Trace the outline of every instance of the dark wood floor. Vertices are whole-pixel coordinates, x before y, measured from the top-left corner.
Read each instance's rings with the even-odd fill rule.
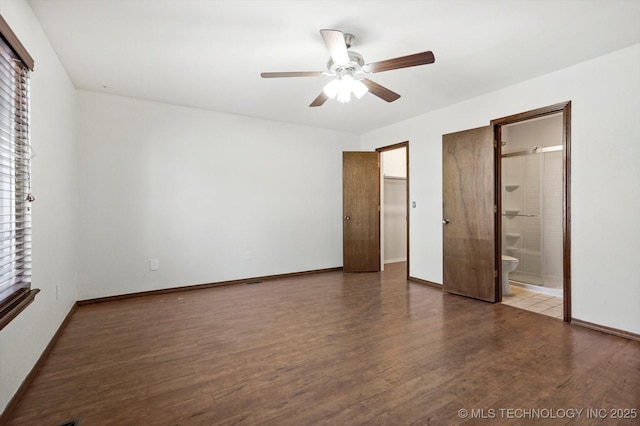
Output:
[[[581,418],[545,419],[507,418],[526,415],[517,409],[605,409],[608,424],[636,424],[640,421],[611,419],[613,409],[640,409],[640,343],[563,323],[556,319],[502,305],[470,300],[405,280],[404,264],[393,264],[383,274],[345,274],[333,272],[303,277],[143,297],[78,307],[51,354],[10,419],[10,425],[58,425],[78,417],[83,425],[206,425],[210,424],[289,425],[323,424],[344,425],[456,424],[471,420],[471,409],[495,419],[470,421],[482,424],[600,424],[600,420],[583,412]],[[459,417],[460,409],[469,410],[469,419]],[[551,411],[557,417],[564,412]]]

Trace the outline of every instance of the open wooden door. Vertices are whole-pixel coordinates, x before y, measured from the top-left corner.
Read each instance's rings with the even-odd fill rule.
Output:
[[[494,136],[493,125],[454,133],[443,135],[443,291],[493,302],[498,301],[498,282],[495,258],[495,207]]]
[[[380,270],[380,187],[379,152],[343,152],[343,271],[348,272],[376,272]]]

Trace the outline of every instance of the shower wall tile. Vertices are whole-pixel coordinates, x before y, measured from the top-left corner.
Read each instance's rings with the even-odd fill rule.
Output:
[[[563,260],[562,233],[563,228],[562,215],[562,200],[563,192],[562,188],[563,168],[562,151],[545,153],[543,157],[544,161],[543,167],[544,173],[543,180],[545,187],[543,196],[544,216],[544,244],[543,248],[545,255],[544,261],[545,283],[552,286],[562,282],[563,269],[562,258]]]

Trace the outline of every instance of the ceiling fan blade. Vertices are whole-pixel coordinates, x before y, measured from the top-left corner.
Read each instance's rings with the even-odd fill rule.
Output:
[[[418,53],[401,57],[380,61],[368,64],[367,66],[370,72],[374,73],[397,69],[422,65],[430,64],[435,62],[435,57],[431,51],[427,51]]]
[[[345,43],[344,35],[341,31],[337,30],[324,29],[320,31],[330,53],[330,55],[334,62],[339,65],[345,65],[349,63],[349,57],[347,51],[347,47]]]
[[[328,96],[323,92],[320,93],[317,98],[315,98],[313,102],[308,106],[312,107],[315,107],[322,106],[328,98]]]
[[[373,81],[368,79],[362,79],[361,81],[364,83],[372,94],[388,102],[392,102],[400,98],[400,95]]]
[[[320,77],[326,75],[326,72],[316,71],[309,72],[265,72],[261,73],[261,78],[272,78],[293,77]]]

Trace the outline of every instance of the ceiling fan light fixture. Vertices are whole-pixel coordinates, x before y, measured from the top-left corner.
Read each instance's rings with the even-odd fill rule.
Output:
[[[346,103],[350,102],[351,98],[351,91],[349,85],[344,82],[342,82],[336,98],[337,101],[341,103]]]
[[[328,83],[323,90],[326,95],[330,98],[335,99],[339,102],[344,103],[350,102],[352,93],[359,99],[367,93],[368,89],[366,85],[365,85],[359,80],[354,79],[350,74],[345,74]]]
[[[359,80],[354,80],[352,86],[352,90],[355,96],[359,99],[363,97],[368,91],[368,87],[363,83]]]
[[[340,80],[338,79],[334,79],[325,86],[323,90],[326,95],[330,98],[335,98],[338,93],[340,89]]]
[[[351,98],[352,89],[354,78],[350,75],[345,73],[340,80],[340,89],[338,93],[337,98],[338,102],[345,103],[350,102]]]

